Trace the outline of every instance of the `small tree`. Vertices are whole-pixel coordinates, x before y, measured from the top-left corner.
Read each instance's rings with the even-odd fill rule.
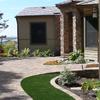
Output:
[[[3,20],[3,13],[0,13],[0,32],[1,32],[7,28],[8,28],[8,25],[5,23],[9,20]]]
[[[3,17],[3,13],[0,13],[0,32],[1,32],[7,28],[8,28],[8,25],[5,23],[9,20],[4,20]],[[0,38],[1,42],[0,40],[1,44],[2,44],[3,39],[7,37],[5,36],[0,36]]]

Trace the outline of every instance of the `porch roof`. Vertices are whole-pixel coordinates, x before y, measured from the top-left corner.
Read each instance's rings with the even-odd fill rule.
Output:
[[[99,2],[99,0],[86,0],[82,1],[76,4],[79,5],[85,5],[98,4]]]
[[[72,3],[76,3],[76,5],[84,5],[97,4],[99,3],[99,0],[64,0],[66,1],[56,4],[56,5],[60,6],[58,5],[63,5]]]
[[[62,5],[69,4],[75,2],[79,2],[83,0],[66,0],[62,2],[55,5],[59,5],[57,6]]]
[[[36,16],[49,15],[59,15],[60,14],[60,10],[56,7],[55,6],[53,7],[29,7],[22,10],[16,17],[21,16]]]

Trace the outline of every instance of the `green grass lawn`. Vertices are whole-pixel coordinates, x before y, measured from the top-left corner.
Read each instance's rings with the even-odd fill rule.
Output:
[[[34,100],[76,100],[74,99],[70,96],[59,90],[55,88],[50,84],[50,80],[54,77],[58,75],[57,73],[53,73],[51,74],[46,74],[33,76],[23,79],[21,83],[22,88],[24,89],[27,94],[31,96]]]

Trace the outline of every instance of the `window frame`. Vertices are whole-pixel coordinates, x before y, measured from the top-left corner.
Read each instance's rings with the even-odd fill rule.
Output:
[[[30,25],[30,44],[33,45],[46,45],[47,43],[47,23],[45,22],[31,22]],[[35,43],[33,43],[32,38],[32,32],[31,27],[32,29],[32,24],[40,24],[38,23],[43,23],[45,26],[45,43],[40,43],[42,42],[38,43],[33,42]]]

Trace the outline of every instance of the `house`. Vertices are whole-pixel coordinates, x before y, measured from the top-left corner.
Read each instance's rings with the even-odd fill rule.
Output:
[[[31,50],[38,49],[38,48],[41,49],[48,49],[48,48],[56,52],[59,52],[60,48],[60,35],[59,37],[60,33],[60,10],[56,7],[28,7],[30,8],[26,8],[19,13],[16,17],[17,21],[18,37],[18,46],[19,50],[26,48],[30,48]]]
[[[57,6],[55,7],[51,7],[33,8],[28,8],[19,13],[16,18],[17,19],[18,31],[19,49],[21,49],[25,47],[34,48],[49,48],[56,51],[59,50],[61,55],[65,55],[73,51],[80,49],[84,52],[86,58],[89,59],[97,60],[98,54],[98,14],[97,16],[98,10],[98,5],[99,1],[97,0],[67,0],[63,2],[55,5]],[[44,27],[42,33],[45,33],[45,37],[43,34],[39,35],[39,32],[36,31],[41,27]],[[45,22],[46,24],[44,25],[43,23]],[[41,24],[40,22],[42,22],[42,26]],[[38,34],[39,36],[35,35]]]

